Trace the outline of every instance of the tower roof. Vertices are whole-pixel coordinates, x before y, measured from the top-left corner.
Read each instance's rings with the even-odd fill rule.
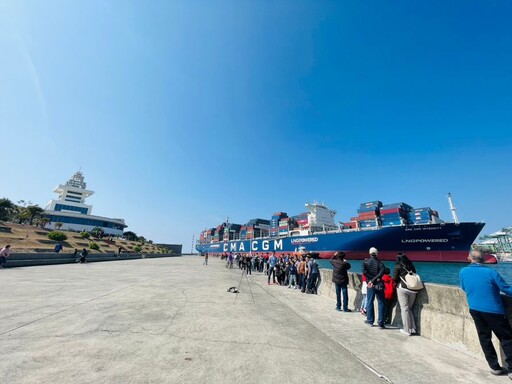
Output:
[[[66,183],[65,185],[74,187],[82,189],[86,189],[86,184],[84,180],[84,177],[81,171],[77,171]]]

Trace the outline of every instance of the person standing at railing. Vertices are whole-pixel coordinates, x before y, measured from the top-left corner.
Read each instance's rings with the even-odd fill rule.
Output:
[[[491,374],[496,375],[500,375],[505,372],[499,363],[496,351],[492,343],[492,332],[499,339],[505,356],[505,360],[509,367],[512,367],[512,328],[506,316],[501,296],[500,291],[512,297],[512,286],[506,283],[497,271],[483,265],[484,257],[480,251],[470,251],[468,259],[472,263],[460,271],[460,287],[466,294],[470,312],[475,324],[482,349],[486,359],[489,365]],[[512,380],[512,372],[508,372],[508,376]]]
[[[332,281],[335,285],[336,297],[337,301],[336,308],[337,311],[342,311],[342,302],[341,297],[343,294],[343,312],[352,312],[348,307],[348,292],[347,288],[349,280],[348,277],[348,271],[351,267],[351,264],[346,261],[344,252],[336,252],[331,259],[330,262],[333,267],[333,274]]]

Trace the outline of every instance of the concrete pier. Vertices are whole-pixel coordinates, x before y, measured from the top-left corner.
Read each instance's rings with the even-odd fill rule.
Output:
[[[423,337],[406,337],[396,329],[381,330],[363,325],[363,317],[357,312],[350,313],[336,312],[334,300],[326,296],[301,294],[298,290],[267,284],[266,277],[258,272],[245,278],[238,269],[227,270],[219,259],[211,258],[207,267],[198,256],[84,264],[54,265],[0,270],[2,293],[0,297],[0,367],[3,383],[299,383],[315,382],[328,383],[353,382],[376,383],[487,383],[510,382],[506,376],[498,377],[490,375],[484,359],[459,352]],[[239,294],[225,292],[232,286],[239,287]]]

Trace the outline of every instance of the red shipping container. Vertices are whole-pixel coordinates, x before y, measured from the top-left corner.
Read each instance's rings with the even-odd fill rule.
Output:
[[[403,211],[399,208],[391,208],[387,209],[381,209],[380,212],[381,214],[396,213],[400,213]]]

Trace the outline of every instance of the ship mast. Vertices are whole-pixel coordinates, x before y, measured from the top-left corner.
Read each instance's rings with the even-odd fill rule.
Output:
[[[459,224],[460,222],[456,213],[456,208],[455,208],[452,200],[451,193],[448,193],[448,200],[449,204],[453,219],[455,224]]]

